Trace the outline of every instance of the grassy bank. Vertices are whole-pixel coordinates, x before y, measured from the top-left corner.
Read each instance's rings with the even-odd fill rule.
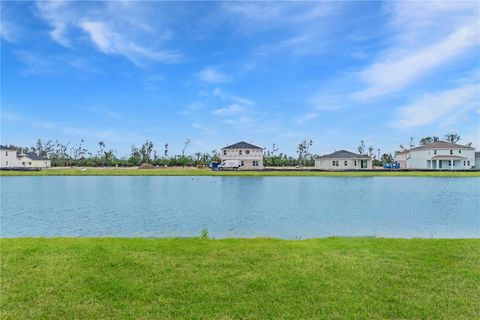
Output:
[[[442,177],[480,177],[480,171],[472,172],[438,172],[434,171],[428,172],[409,172],[387,171],[351,172],[332,172],[310,171],[216,171],[212,171],[208,169],[186,168],[171,168],[149,169],[123,168],[88,168],[84,170],[77,168],[53,168],[40,171],[0,171],[0,176],[352,176],[359,177],[382,176],[409,176]]]
[[[241,319],[477,319],[480,312],[480,240],[420,240],[339,238],[299,241],[288,241],[268,239],[238,239],[216,240],[191,239],[1,239],[1,319]]]

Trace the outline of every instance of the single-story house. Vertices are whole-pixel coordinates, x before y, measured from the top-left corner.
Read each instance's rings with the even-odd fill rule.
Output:
[[[444,170],[467,170],[472,169],[475,165],[475,150],[471,147],[443,141],[436,142],[395,153],[395,161],[400,164],[400,169],[421,169]]]
[[[368,156],[364,155],[358,154],[344,150],[340,150],[329,154],[320,156],[315,159],[315,168],[325,170],[353,170],[372,169],[372,158]]]
[[[254,145],[243,141],[227,146],[221,149],[220,157],[222,161],[231,160],[239,160],[241,164],[240,170],[260,170],[264,169],[263,160],[263,148]]]
[[[19,167],[40,168],[46,168],[51,166],[51,161],[44,157],[39,156],[34,153],[23,153],[18,156]]]

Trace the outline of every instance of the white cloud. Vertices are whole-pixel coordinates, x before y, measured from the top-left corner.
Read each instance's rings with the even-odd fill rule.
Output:
[[[293,54],[315,54],[325,50],[328,36],[336,29],[331,26],[336,20],[342,9],[343,5],[337,1],[335,4],[324,2],[265,2],[261,1],[253,2],[232,1],[222,3],[220,16],[243,35],[259,34],[265,31],[282,30],[282,36],[271,40],[264,41],[258,48],[258,55],[267,55],[273,52],[286,51]]]
[[[299,125],[303,124],[311,120],[315,119],[319,117],[319,113],[317,112],[309,112],[309,113],[299,116],[296,120],[296,124]]]
[[[196,77],[203,82],[212,83],[229,82],[230,78],[216,68],[210,66],[203,69],[203,70],[196,74]]]
[[[359,73],[360,79],[366,85],[365,89],[355,92],[352,96],[358,99],[369,99],[397,92],[405,89],[429,73],[438,70],[451,62],[464,56],[480,44],[480,32],[478,26],[479,7],[477,2],[428,2],[397,1],[385,4],[391,16],[390,29],[392,45],[380,54],[376,62],[370,65]]]
[[[480,89],[478,85],[474,84],[470,84],[459,88],[425,95],[408,105],[401,107],[398,112],[398,119],[390,125],[394,127],[405,129],[427,125],[434,123],[441,124],[445,121],[452,123],[456,122],[455,118],[459,115],[463,114],[471,109],[480,107]]]
[[[76,2],[66,1],[37,1],[36,6],[38,10],[38,15],[46,21],[52,28],[50,35],[53,40],[66,47],[73,48],[84,40],[84,35],[79,35],[79,31],[83,31],[88,35],[90,40],[100,52],[107,54],[114,54],[124,56],[136,64],[141,65],[148,60],[168,63],[177,62],[181,58],[178,53],[158,48],[161,44],[170,37],[172,33],[158,25],[154,27],[150,25],[155,23],[142,7],[129,2],[116,2],[112,4],[108,2],[100,2],[93,5],[85,3],[81,4]]]
[[[140,65],[143,58],[165,62],[174,62],[178,60],[179,56],[175,53],[160,51],[154,51],[139,45],[127,39],[120,33],[111,30],[110,26],[103,22],[95,21],[88,21],[80,23],[81,28],[88,33],[92,41],[101,52],[108,54],[117,54],[125,56],[135,63]]]
[[[69,9],[67,1],[63,1],[37,1],[36,3],[40,16],[44,18],[47,22],[53,29],[50,31],[50,35],[54,41],[58,42],[64,46],[69,47],[71,44],[66,34],[68,29],[69,21],[73,18]]]
[[[213,114],[221,116],[229,116],[241,114],[245,112],[246,110],[247,109],[243,106],[239,104],[232,104],[226,107],[217,109],[212,111],[212,115]]]
[[[18,60],[22,62],[26,67],[20,70],[20,74],[24,76],[36,75],[55,74],[62,73],[72,68],[91,72],[95,72],[99,71],[81,56],[71,54],[45,55],[41,55],[32,51],[18,51],[14,53]]]
[[[453,58],[458,57],[469,49],[479,44],[479,35],[478,28],[473,25],[468,25],[460,28],[439,42],[428,47],[420,48],[414,52],[402,53],[400,47],[397,54],[392,54],[383,61],[374,64],[361,73],[362,78],[369,85],[368,89],[356,93],[355,96],[361,99],[367,99],[395,92],[405,88],[431,70],[442,65]]]

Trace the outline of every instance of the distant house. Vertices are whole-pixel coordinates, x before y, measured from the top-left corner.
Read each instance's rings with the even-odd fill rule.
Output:
[[[46,158],[42,157],[39,156],[33,153],[23,153],[18,156],[18,159],[19,167],[38,168],[46,168],[51,166],[51,161]]]
[[[480,152],[475,152],[475,168],[476,170],[480,170]]]
[[[19,163],[17,157],[17,150],[9,148],[2,146],[0,146],[0,168],[14,168],[19,166]]]
[[[264,168],[263,161],[263,148],[254,145],[243,141],[227,146],[221,149],[220,157],[222,161],[231,160],[239,160],[242,166],[238,169],[251,170],[259,170]]]
[[[421,169],[444,170],[467,170],[472,169],[475,165],[475,152],[474,148],[444,141],[440,141],[432,143],[399,152],[395,153],[395,161],[399,163],[401,169]]]
[[[340,150],[326,155],[320,156],[315,159],[315,168],[325,170],[353,170],[372,169],[372,158],[368,156],[354,153],[344,150]]]

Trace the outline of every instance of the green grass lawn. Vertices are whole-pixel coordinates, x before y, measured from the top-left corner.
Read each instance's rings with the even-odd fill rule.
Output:
[[[1,319],[311,319],[480,319],[480,239],[460,240],[413,239],[333,238],[299,241],[290,241],[270,239],[235,239],[217,240],[195,239],[107,239],[64,238],[54,239],[31,238],[27,239],[1,239]]]
[[[208,169],[186,168],[170,168],[148,169],[124,168],[88,168],[83,171],[78,168],[58,169],[54,168],[40,171],[0,171],[0,176],[42,176],[46,175],[61,176],[152,176],[357,176],[361,177],[378,176],[417,176],[450,177],[480,177],[480,171],[464,172],[441,172],[437,171],[425,172],[409,172],[387,171],[353,172],[333,172],[311,171],[212,171]]]

